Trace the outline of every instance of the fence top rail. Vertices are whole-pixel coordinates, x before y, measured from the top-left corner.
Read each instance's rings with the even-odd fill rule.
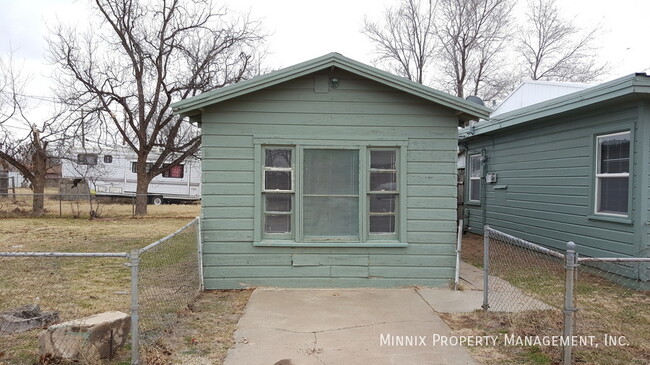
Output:
[[[649,257],[643,258],[610,258],[578,257],[578,262],[632,262],[630,263],[639,262],[641,263],[645,262],[650,263],[650,259]]]
[[[184,226],[173,233],[138,250],[139,255],[140,254],[150,250],[168,240],[179,234],[192,225],[197,223],[199,221],[199,217],[196,217],[190,222]]]
[[[129,258],[130,256],[127,252],[98,253],[91,253],[69,252],[0,252],[0,257],[114,257]]]
[[[533,250],[564,260],[565,256],[564,254],[533,243],[494,229],[486,225],[484,228],[484,234],[490,237],[505,240],[517,246]]]

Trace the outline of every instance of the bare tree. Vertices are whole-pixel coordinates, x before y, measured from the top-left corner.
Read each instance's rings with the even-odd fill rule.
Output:
[[[0,60],[0,159],[16,168],[30,182],[34,195],[32,209],[32,214],[39,216],[44,213],[44,197],[47,172],[53,165],[58,163],[54,149],[72,136],[76,134],[74,130],[76,123],[67,121],[66,109],[55,111],[48,117],[35,122],[27,116],[26,111],[31,106],[24,94],[24,89],[27,83],[27,79],[13,63],[13,55],[9,55],[8,60]]]
[[[435,44],[434,27],[435,4],[430,0],[403,0],[397,8],[389,8],[385,10],[384,18],[385,24],[381,24],[365,19],[362,32],[377,46],[378,61],[387,65],[390,71],[419,83],[424,83],[426,74],[434,57]]]
[[[510,14],[513,4],[511,0],[421,0],[402,0],[399,7],[386,9],[383,24],[366,20],[362,31],[377,47],[379,63],[383,63],[389,70],[416,82],[433,84],[458,96],[477,95],[490,99],[501,93],[508,84],[512,81],[505,67],[507,63],[503,55],[506,43],[509,38]]]
[[[439,0],[436,33],[441,46],[440,61],[443,66],[441,78],[441,84],[449,91],[460,97],[465,97],[469,95],[479,95],[485,99],[492,99],[501,92],[503,85],[508,83],[508,72],[504,72],[504,47],[509,37],[509,29],[511,25],[511,19],[510,15],[513,5],[512,0]]]
[[[63,72],[59,80],[66,102],[95,114],[95,120],[106,122],[137,155],[136,215],[145,215],[147,211],[147,190],[151,180],[197,152],[200,146],[200,134],[181,117],[173,115],[169,104],[202,92],[237,82],[255,75],[261,46],[265,38],[259,23],[248,18],[229,18],[225,8],[215,10],[210,0],[170,0],[159,2],[132,0],[94,0],[94,7],[101,23],[91,31],[80,34],[74,29],[61,26],[54,30],[49,42],[51,59],[62,67]]]
[[[605,64],[598,64],[596,58],[596,42],[600,33],[600,27],[596,26],[591,29],[584,30],[573,24],[573,21],[563,18],[554,0],[530,0],[528,4],[528,10],[526,14],[526,22],[520,27],[519,31],[517,51],[522,57],[526,65],[526,75],[533,80],[544,80],[585,82],[597,79],[607,67]]]

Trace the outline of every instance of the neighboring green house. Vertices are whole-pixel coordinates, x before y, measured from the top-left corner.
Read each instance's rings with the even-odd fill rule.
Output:
[[[365,65],[334,53],[173,104],[174,111],[201,124],[203,136],[202,232],[205,285],[208,289],[256,286],[313,287],[391,287],[411,285],[444,286],[453,280],[456,232],[456,152],[459,121],[488,117],[489,109]]]
[[[465,218],[469,232],[481,233],[485,224],[527,240],[558,249],[565,249],[567,241],[575,241],[580,254],[595,257],[650,257],[650,108],[650,77],[644,74],[634,74],[616,80],[557,98],[505,113],[462,130],[459,141],[467,150]],[[639,279],[648,280],[648,270],[641,264],[638,274]]]

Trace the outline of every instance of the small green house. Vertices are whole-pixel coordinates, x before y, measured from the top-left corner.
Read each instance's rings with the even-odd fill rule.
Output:
[[[561,250],[565,250],[567,241],[575,242],[581,255],[596,257],[650,257],[650,78],[645,74],[634,74],[607,83],[505,113],[463,129],[460,134],[460,142],[466,150],[465,221],[470,232],[481,233],[485,224],[527,240]],[[649,280],[647,265],[638,265],[637,279]]]
[[[487,117],[489,109],[332,53],[306,62],[178,102],[172,106],[176,112],[202,125],[203,145],[202,237],[205,287],[209,289],[257,286],[309,287],[392,287],[410,285],[445,286],[453,279],[455,260],[456,220],[456,153],[459,121]]]

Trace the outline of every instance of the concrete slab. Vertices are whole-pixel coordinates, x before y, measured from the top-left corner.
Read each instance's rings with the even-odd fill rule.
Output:
[[[314,290],[292,289],[255,289],[235,333],[236,345],[231,349],[225,361],[225,365],[251,364],[319,364],[371,363],[376,364],[476,364],[465,347],[458,346],[436,346],[433,342],[433,335],[450,336],[450,330],[415,289],[322,289]]]
[[[436,312],[443,313],[464,313],[473,312],[477,310],[482,310],[483,296],[483,291],[472,290],[452,291],[448,289],[419,289],[418,292],[422,297]]]
[[[435,308],[438,306],[441,310],[435,309],[439,312],[454,311],[453,306],[458,304],[458,309],[454,312],[463,312],[467,311],[476,305],[476,301],[480,296],[480,301],[477,309],[481,308],[483,292],[483,270],[465,262],[461,262],[461,270],[460,274],[461,282],[461,287],[466,290],[460,292],[456,292],[442,298],[437,295],[434,299],[429,296],[425,298],[431,298],[430,304]],[[530,296],[520,289],[512,285],[508,282],[496,276],[490,276],[490,311],[499,312],[520,312],[530,310],[550,310],[554,308]]]
[[[465,290],[483,290],[483,270],[479,268],[465,262],[461,260],[460,279],[460,286]]]

